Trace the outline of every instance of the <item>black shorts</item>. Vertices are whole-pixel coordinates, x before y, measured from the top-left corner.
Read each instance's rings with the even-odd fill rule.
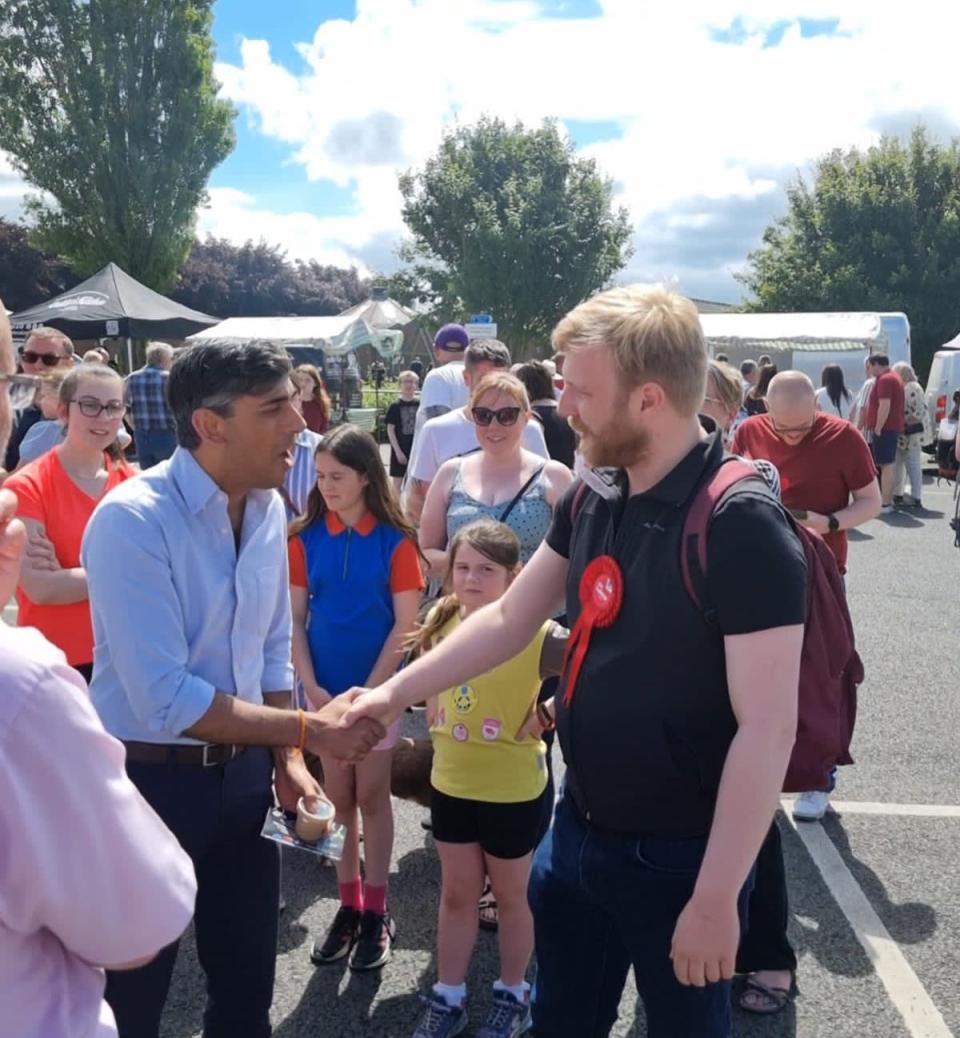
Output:
[[[537,845],[545,792],[534,800],[516,803],[496,803],[451,797],[433,788],[431,810],[433,835],[437,841],[455,844],[477,843],[485,853],[497,858],[516,859],[531,853]]]
[[[392,449],[390,453],[389,472],[390,476],[402,478],[406,475],[407,467],[407,462],[401,463],[396,457]]]

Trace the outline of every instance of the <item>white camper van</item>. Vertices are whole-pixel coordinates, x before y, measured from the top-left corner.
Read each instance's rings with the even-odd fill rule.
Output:
[[[733,365],[768,354],[780,370],[799,370],[807,373],[817,387],[821,384],[821,372],[826,365],[837,364],[843,369],[846,387],[855,395],[865,379],[864,361],[872,353],[886,353],[892,363],[911,359],[909,322],[903,313],[838,312],[834,313],[737,313],[701,314],[700,319],[711,355],[721,352],[726,354]]]
[[[935,353],[932,361],[925,393],[925,400],[930,421],[928,426],[936,440],[939,424],[953,407],[953,394],[960,389],[960,335]]]

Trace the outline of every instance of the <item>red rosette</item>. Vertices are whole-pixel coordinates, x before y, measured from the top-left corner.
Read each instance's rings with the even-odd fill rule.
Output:
[[[586,655],[593,629],[611,627],[619,614],[623,599],[623,574],[617,561],[611,555],[603,555],[592,560],[583,573],[579,589],[581,612],[569,639],[564,659],[565,688],[564,702],[569,704],[572,699],[583,662]]]

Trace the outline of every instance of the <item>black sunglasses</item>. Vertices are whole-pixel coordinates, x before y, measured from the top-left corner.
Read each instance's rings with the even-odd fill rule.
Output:
[[[515,425],[521,413],[521,408],[516,406],[506,407],[495,410],[485,407],[479,406],[472,409],[472,416],[476,425],[484,427],[490,426],[495,419],[500,426],[507,427]]]
[[[60,355],[48,354],[43,354],[30,350],[22,350],[19,355],[24,362],[31,364],[41,363],[48,367],[54,367],[64,358]]]

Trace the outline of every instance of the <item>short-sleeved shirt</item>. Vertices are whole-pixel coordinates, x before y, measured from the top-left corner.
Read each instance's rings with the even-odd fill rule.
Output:
[[[469,399],[470,392],[464,379],[465,367],[463,361],[452,361],[434,368],[427,374],[423,382],[420,397],[421,406],[416,419],[416,434],[418,435],[426,421],[447,411],[453,411],[466,405]]]
[[[333,696],[366,682],[395,623],[392,594],[423,589],[425,585],[416,546],[403,532],[378,521],[369,513],[353,527],[348,529],[336,515],[330,512],[289,540],[290,579],[293,586],[307,588],[310,597],[307,635],[317,682]]]
[[[116,1038],[114,1015],[103,1000],[105,977],[97,963],[120,965],[151,955],[180,936],[193,914],[196,883],[191,860],[126,776],[124,747],[105,732],[87,696],[81,677],[66,665],[63,655],[36,631],[12,629],[0,624],[0,673],[4,674],[0,703],[0,840],[0,964],[0,1033],[18,1038]]]
[[[433,419],[426,423],[416,437],[409,471],[412,478],[428,483],[432,482],[442,464],[452,458],[471,453],[480,449],[476,434],[476,428],[462,408]],[[530,420],[524,428],[521,442],[524,448],[548,460],[549,456],[542,427],[536,420]]]
[[[876,378],[868,401],[866,427],[871,431],[875,431],[880,400],[890,400],[889,414],[884,423],[882,431],[886,432],[893,431],[898,433],[902,432],[904,425],[904,385],[902,380],[893,370],[885,370]]]
[[[34,424],[27,433],[20,445],[20,462],[26,464],[35,460],[63,442],[66,432],[64,424],[56,420],[44,420]]]
[[[875,478],[876,469],[867,445],[857,430],[845,420],[821,412],[816,415],[813,429],[798,445],[789,445],[780,438],[766,415],[750,418],[738,428],[731,450],[745,457],[770,461],[780,473],[782,499],[786,508],[813,511],[826,516],[848,507],[852,493],[869,485]],[[824,540],[834,553],[841,572],[845,572],[848,549],[846,530],[824,534]]]
[[[544,641],[551,629],[551,622],[542,626],[533,640],[521,653],[488,672],[440,694],[436,719],[431,731],[434,749],[431,784],[442,793],[457,798],[498,803],[519,803],[533,800],[540,796],[547,783],[545,744],[539,739],[515,738],[537,698],[541,682],[540,662]],[[460,625],[460,617],[454,616],[435,637],[434,644],[451,634]]]
[[[401,450],[409,461],[412,446],[420,402],[416,400],[406,401],[399,398],[388,407],[385,418],[385,423],[394,427],[397,440]]]
[[[576,482],[559,502],[546,543],[569,562],[566,595],[569,624],[575,625],[581,613],[579,586],[587,565],[599,555],[612,554],[623,572],[624,595],[619,613],[611,626],[593,631],[569,706],[565,702],[567,671],[556,699],[558,732],[567,767],[567,786],[574,808],[596,827],[629,834],[692,837],[709,832],[725,760],[737,728],[727,684],[724,637],[804,623],[806,612],[806,568],[803,548],[782,509],[759,479],[735,490],[718,506],[709,529],[705,602],[714,618],[708,623],[683,585],[680,567],[682,527],[697,490],[723,460],[722,444],[715,434],[698,443],[654,488],[631,496],[625,473],[619,472],[602,481],[591,472],[587,492]]]
[[[53,449],[8,478],[4,486],[15,493],[18,499],[18,516],[40,522],[54,547],[60,566],[65,569],[81,567],[81,544],[84,532],[98,502],[80,489],[69,476],[61,463],[58,451]],[[19,606],[18,626],[35,627],[64,652],[71,666],[92,663],[94,642],[89,602],[85,600],[64,605],[43,605],[31,602],[21,587],[16,591]],[[108,478],[104,495],[133,475],[133,470],[106,459]],[[117,545],[118,565],[122,560],[123,545]]]

